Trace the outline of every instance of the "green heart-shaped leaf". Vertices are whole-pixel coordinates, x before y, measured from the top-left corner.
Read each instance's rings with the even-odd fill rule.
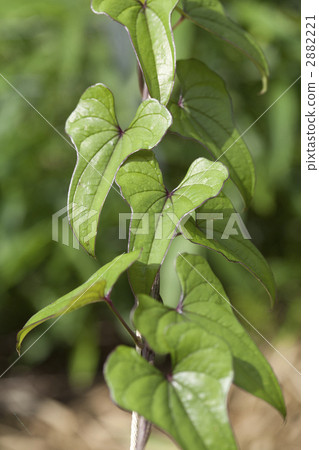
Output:
[[[121,255],[117,257],[112,261],[101,268],[94,274],[83,284],[69,293],[47,306],[33,315],[19,332],[17,336],[17,351],[20,352],[22,342],[26,336],[32,329],[50,319],[53,319],[83,307],[89,304],[102,301],[109,295],[113,287],[120,275],[130,267],[139,257],[140,251],[135,251],[130,253]]]
[[[178,8],[180,13],[195,24],[223,40],[246,55],[255,65],[261,74],[263,87],[261,94],[267,90],[267,79],[269,75],[268,65],[262,50],[255,40],[246,32],[229,18],[227,16],[221,3],[217,0],[182,0],[182,8]]]
[[[168,101],[173,87],[175,71],[175,49],[171,25],[171,14],[176,5],[179,0],[92,0],[92,7],[95,13],[103,13],[109,16],[126,27],[128,31],[146,81],[151,97],[158,99],[162,104],[166,105]]]
[[[250,202],[254,192],[255,182],[255,169],[250,153],[235,127],[232,116],[231,101],[222,79],[202,62],[193,59],[189,60],[181,60],[177,62],[177,75],[181,86],[175,90],[169,106],[173,119],[172,131],[177,133],[184,137],[195,139],[208,149],[214,158],[225,164],[229,171],[230,177],[239,189],[246,203]]]
[[[66,130],[78,150],[78,158],[70,186],[68,199],[70,224],[81,244],[90,254],[94,254],[98,221],[100,213],[106,197],[113,183],[118,168],[129,155],[141,149],[148,150],[156,146],[163,136],[171,123],[171,116],[164,106],[154,99],[144,101],[139,107],[135,117],[128,129],[122,132],[116,118],[114,107],[114,99],[110,90],[100,83],[87,89],[82,96],[78,105],[67,121]]]
[[[279,384],[270,366],[257,347],[233,314],[232,308],[221,284],[210,268],[205,259],[197,255],[190,255],[184,254],[177,257],[176,268],[182,288],[182,296],[176,309],[170,308],[148,296],[144,295],[138,295],[139,305],[134,315],[134,322],[137,328],[147,340],[151,348],[155,348],[158,353],[165,354],[169,352],[169,348],[163,336],[167,327],[178,322],[185,322],[190,325],[197,324],[200,328],[213,335],[225,340],[229,347],[233,358],[234,376],[234,383],[247,391],[271,404],[285,416],[285,405]]]
[[[140,356],[134,349],[123,346],[118,347],[110,356],[105,367],[105,377],[110,389],[113,400],[121,407],[130,411],[134,410],[169,434],[184,450],[203,450],[212,449],[235,450],[236,446],[228,421],[226,401],[232,378],[232,360],[227,345],[220,339],[215,336],[211,336],[198,328],[183,324],[179,324],[166,330],[165,339],[168,345],[172,359],[172,369],[166,376]]]
[[[196,210],[196,221],[191,218],[182,226],[182,231],[185,237],[194,243],[204,246],[221,254],[230,262],[239,263],[255,276],[258,281],[263,285],[269,295],[272,303],[274,301],[276,290],[274,276],[268,264],[262,255],[249,239],[245,239],[242,233],[243,230],[236,230],[238,234],[230,234],[227,238],[224,234],[230,224],[233,229],[232,221],[232,217],[239,218],[230,200],[224,194],[220,193],[218,197],[210,200]],[[223,214],[219,219],[214,218],[214,214]],[[211,234],[212,238],[208,238]]]
[[[139,152],[128,159],[118,172],[116,180],[121,189],[123,195],[130,205],[133,213],[130,229],[130,242],[129,246],[131,250],[139,248],[143,249],[139,260],[130,271],[130,280],[135,293],[149,293],[156,275],[169,247],[171,241],[174,236],[176,228],[184,217],[208,199],[218,195],[228,175],[227,170],[222,164],[210,161],[204,158],[199,158],[192,163],[185,177],[178,187],[169,193],[163,183],[162,175],[153,152]]]

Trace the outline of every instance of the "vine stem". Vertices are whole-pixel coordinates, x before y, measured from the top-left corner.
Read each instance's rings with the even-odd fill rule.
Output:
[[[131,425],[130,450],[144,450],[150,435],[151,431],[151,423],[137,413],[137,412],[132,411]],[[154,354],[152,350],[148,346],[144,341],[143,347],[136,347],[137,352],[144,358],[152,364],[153,364],[154,360]],[[136,331],[136,334],[139,341],[143,342],[143,339],[139,331]]]
[[[130,450],[144,450],[151,432],[151,423],[137,413],[133,411],[131,421]],[[136,346],[136,351],[151,364],[153,364],[155,355],[154,354],[142,337],[137,329],[134,341],[139,343]],[[138,79],[141,96],[143,101],[149,98],[149,92],[140,66],[138,64]],[[151,294],[153,298],[159,301],[162,301],[160,294],[160,278],[158,273],[152,287]],[[180,24],[182,22],[182,18],[179,21]]]
[[[131,431],[130,446],[130,450],[144,450],[146,444],[148,440],[151,430],[151,423],[137,413],[133,411],[132,416]],[[143,340],[142,336],[138,331],[134,332],[129,326],[116,308],[113,302],[109,296],[105,296],[104,299],[114,315],[115,315],[130,335],[135,343],[137,352],[148,361],[152,364],[154,359],[154,354]]]
[[[150,422],[136,412],[132,412],[131,427],[130,450],[144,450],[150,435],[152,426]],[[155,356],[154,352],[149,348],[146,342],[143,342],[142,336],[137,329],[136,333],[138,340],[143,343],[143,347],[136,347],[137,352],[151,364],[153,364]],[[160,277],[158,273],[154,282],[151,292],[152,297],[156,300],[162,302],[160,294]]]

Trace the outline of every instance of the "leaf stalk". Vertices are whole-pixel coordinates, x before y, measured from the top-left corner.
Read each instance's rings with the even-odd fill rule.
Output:
[[[137,336],[134,332],[129,326],[116,308],[113,302],[109,296],[107,296],[103,298],[107,304],[112,312],[118,319],[132,338],[134,342],[137,347],[142,349],[143,345],[142,341],[139,336]]]

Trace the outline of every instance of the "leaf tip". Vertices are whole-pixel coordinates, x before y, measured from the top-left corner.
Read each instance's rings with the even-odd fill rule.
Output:
[[[20,358],[21,354],[21,349],[22,339],[20,337],[22,330],[20,330],[17,335],[16,342],[16,350]]]
[[[284,420],[285,423],[287,419],[287,411],[286,406],[284,401],[283,401],[280,411],[281,414]]]
[[[270,308],[273,309],[275,305],[276,297],[276,286],[272,271],[269,266],[270,275],[271,273],[272,277],[271,284],[270,283],[267,287],[264,283],[262,283],[265,289],[268,294],[270,302]]]
[[[278,402],[276,403],[278,404],[272,404],[281,416],[283,420],[284,424],[286,422],[287,418],[287,410],[285,402],[281,389],[280,388],[280,393]]]
[[[96,259],[96,254],[95,243],[95,239],[93,244],[85,245],[83,246],[86,251],[89,255],[95,259]]]
[[[259,95],[262,95],[266,93],[268,89],[268,79],[267,75],[263,75],[261,79],[262,83],[262,88],[260,92],[259,91]]]

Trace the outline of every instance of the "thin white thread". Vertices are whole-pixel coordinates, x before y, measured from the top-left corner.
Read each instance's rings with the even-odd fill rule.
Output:
[[[32,434],[25,424],[22,421],[16,413],[11,410],[11,413],[15,416],[17,420],[22,426],[27,433],[31,436],[32,436]]]

